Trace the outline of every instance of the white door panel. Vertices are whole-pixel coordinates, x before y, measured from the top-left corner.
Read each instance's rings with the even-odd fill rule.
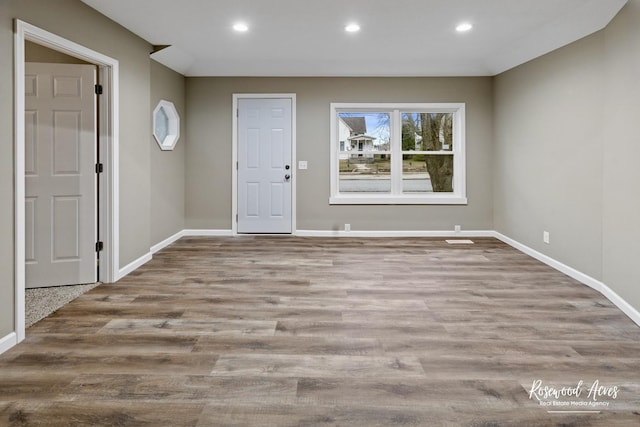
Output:
[[[25,170],[26,200],[25,204],[26,226],[26,288],[96,282],[96,259],[95,246],[97,231],[96,208],[96,102],[94,88],[96,77],[95,67],[91,65],[51,64],[26,63],[25,118]]]
[[[292,188],[291,181],[293,176],[292,153],[292,101],[288,98],[266,98],[254,99],[242,98],[238,102],[238,233],[292,233]]]

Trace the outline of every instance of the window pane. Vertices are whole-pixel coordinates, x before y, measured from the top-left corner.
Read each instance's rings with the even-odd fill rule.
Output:
[[[453,151],[453,113],[414,113],[408,112],[402,114],[402,151]]]
[[[164,107],[162,107],[157,110],[155,117],[155,135],[160,143],[163,143],[167,137],[169,133],[169,119],[165,111]]]
[[[352,152],[348,154],[344,153],[340,153],[339,168],[339,191],[342,193],[365,193],[369,192],[380,193],[388,193],[391,191],[390,158],[390,154],[379,154],[367,153],[357,154]]]
[[[411,154],[409,155],[403,155],[403,164],[402,185],[403,193],[453,192],[453,155],[437,155]]]
[[[390,113],[386,112],[338,112],[338,132],[340,151],[360,152],[385,151],[390,150]]]

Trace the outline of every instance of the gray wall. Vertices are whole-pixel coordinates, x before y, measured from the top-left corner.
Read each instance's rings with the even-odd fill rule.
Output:
[[[149,137],[151,125],[150,96],[150,45],[146,42],[77,0],[56,0],[54,8],[50,0],[1,0],[0,5],[0,94],[0,159],[0,338],[14,330],[14,269],[13,250],[14,246],[13,157],[13,17],[22,20],[119,60],[120,67],[120,265],[123,266],[147,253],[150,246],[150,163]]]
[[[602,278],[602,194],[603,34],[598,33],[495,77],[495,114],[494,177],[495,181],[494,220],[496,230],[512,238],[598,279]],[[545,230],[550,232],[550,245],[543,244],[542,237]]]
[[[640,223],[638,219],[640,211],[640,140],[638,126],[640,119],[640,52],[638,48],[640,37],[640,0],[631,0],[605,30],[605,91],[603,125],[603,189],[604,199],[603,222],[603,281],[640,312],[640,281],[636,263],[640,260],[640,247],[637,242],[640,238]]]
[[[350,223],[353,230],[452,230],[455,224],[460,224],[463,229],[492,229],[492,182],[491,178],[492,158],[492,79],[487,77],[475,78],[187,78],[188,135],[186,183],[186,228],[205,229],[231,229],[232,93],[297,93],[297,160],[308,160],[309,170],[297,172],[297,229],[326,230],[341,229],[344,223]],[[467,116],[467,194],[469,202],[467,206],[331,206],[327,202],[330,194],[329,157],[329,106],[330,102],[465,102]]]
[[[603,31],[495,77],[495,173],[494,222],[498,231],[602,281],[638,310],[640,310],[640,287],[635,264],[640,257],[640,248],[636,242],[640,237],[640,194],[638,190],[640,149],[637,126],[640,115],[640,52],[637,48],[640,37],[640,0],[631,0]],[[551,245],[542,244],[542,230],[551,231]]]
[[[180,137],[173,151],[162,151],[151,134],[150,139],[151,181],[151,208],[150,235],[152,244],[160,242],[185,228],[184,216],[185,196],[185,154],[187,139],[185,127],[186,118],[185,109],[185,78],[180,74],[152,60],[151,65],[151,93],[150,108],[152,112],[160,100],[172,101],[180,117]]]

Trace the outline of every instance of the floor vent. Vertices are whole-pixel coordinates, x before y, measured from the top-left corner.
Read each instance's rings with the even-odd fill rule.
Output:
[[[465,239],[457,239],[453,240],[447,240],[445,241],[449,244],[473,244],[475,243],[471,240]]]

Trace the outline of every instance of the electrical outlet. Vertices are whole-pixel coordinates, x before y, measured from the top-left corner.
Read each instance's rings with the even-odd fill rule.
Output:
[[[459,225],[455,225],[454,228],[455,233],[460,233],[461,229],[461,226]]]
[[[345,224],[344,227],[344,231],[347,232],[351,231],[351,227],[350,224]]]
[[[550,233],[547,231],[543,231],[543,241],[545,244],[549,244],[550,242]]]

